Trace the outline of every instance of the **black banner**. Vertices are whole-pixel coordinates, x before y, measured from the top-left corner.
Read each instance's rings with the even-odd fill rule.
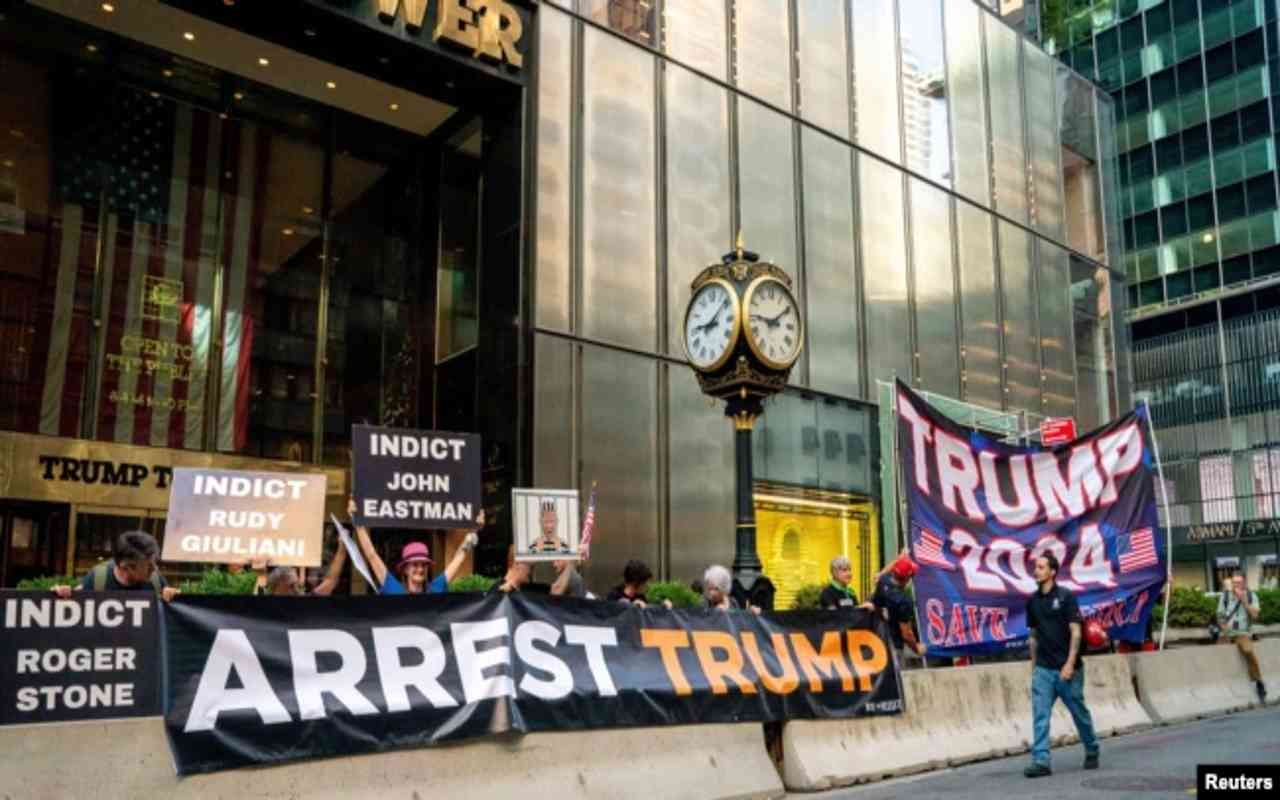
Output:
[[[59,599],[47,592],[0,591],[2,622],[0,629],[0,725],[92,720],[157,715],[160,709],[157,657],[157,602],[153,592],[76,593],[70,599]]]
[[[900,677],[885,623],[870,611],[798,612],[758,616],[742,612],[640,610],[625,605],[536,596],[457,594],[449,595],[355,598],[196,598],[175,602],[166,609],[167,663],[166,725],[179,775],[251,765],[414,747],[499,733],[894,714],[903,711]]]
[[[387,528],[477,528],[475,521],[481,507],[481,439],[480,435],[354,425],[352,433],[354,495],[357,499],[356,524]]]

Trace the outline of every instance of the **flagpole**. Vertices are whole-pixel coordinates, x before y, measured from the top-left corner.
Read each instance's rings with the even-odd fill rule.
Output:
[[[1166,586],[1167,592],[1163,606],[1163,616],[1159,647],[1160,651],[1164,649],[1166,636],[1168,619],[1172,596],[1172,583],[1173,579],[1172,570],[1172,519],[1167,496],[1167,492],[1160,453],[1153,419],[1149,403],[1144,399],[1141,403],[1146,411],[1147,426],[1151,436],[1153,449],[1156,461],[1158,475],[1160,479],[1160,492],[1165,511],[1167,573],[1166,578]]]

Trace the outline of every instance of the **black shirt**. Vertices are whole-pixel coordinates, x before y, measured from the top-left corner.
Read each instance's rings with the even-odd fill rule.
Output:
[[[903,623],[910,624],[914,617],[911,601],[904,590],[893,579],[891,575],[884,575],[878,580],[872,601],[877,610],[886,612],[895,647],[902,648],[904,643],[900,627]]]
[[[628,596],[625,592],[625,585],[619,585],[610,591],[605,598],[607,602],[621,602],[632,603],[639,601],[648,604],[647,598],[644,594],[640,594],[633,596]]]
[[[819,602],[819,607],[825,610],[831,610],[856,607],[857,603],[856,595],[851,590],[846,592],[830,584],[821,591]]]
[[[1046,594],[1038,589],[1027,602],[1027,628],[1036,638],[1035,665],[1058,671],[1066,665],[1070,650],[1070,623],[1084,624],[1074,593],[1055,583],[1053,590]],[[1077,652],[1076,667],[1082,665],[1082,652]]]
[[[112,560],[107,562],[105,579],[103,591],[155,591],[156,585],[149,579],[141,583],[127,586],[119,582],[115,574],[115,562]],[[90,570],[82,579],[80,583],[81,590],[94,591],[94,571]],[[169,585],[162,576],[156,575],[160,589]]]

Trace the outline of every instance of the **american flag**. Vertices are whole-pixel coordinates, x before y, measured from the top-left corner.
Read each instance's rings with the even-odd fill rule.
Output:
[[[38,356],[45,365],[38,430],[49,435],[76,435],[89,357],[82,343],[87,317],[104,319],[97,404],[90,414],[99,438],[144,445],[199,449],[209,413],[217,420],[214,447],[226,451],[243,448],[248,430],[249,367],[254,321],[245,308],[251,268],[259,256],[270,138],[264,130],[133,89],[126,89],[108,97],[72,97],[56,117],[56,202],[50,223],[51,261],[58,266],[46,346]],[[214,357],[215,271],[222,262],[223,349],[220,361]],[[98,238],[103,241],[101,305],[94,314],[85,287],[91,286]],[[219,402],[209,409],[206,388],[218,386]]]
[[[915,557],[918,562],[931,565],[952,572],[956,566],[945,558],[943,551],[943,540],[927,529],[919,528],[920,534],[915,543]]]
[[[579,551],[581,558],[585,560],[589,558],[590,547],[594,526],[596,502],[596,494],[595,485],[593,484],[586,515],[583,524],[580,540]]]
[[[1119,537],[1117,544],[1119,554],[1119,566],[1121,574],[1133,572],[1158,564],[1158,555],[1155,547],[1154,534],[1152,528],[1144,528],[1132,532],[1127,535]]]

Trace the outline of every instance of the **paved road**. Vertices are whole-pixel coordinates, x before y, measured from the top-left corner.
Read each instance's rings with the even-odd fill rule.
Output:
[[[1078,745],[1052,750],[1054,775],[1029,781],[1021,774],[1030,757],[1026,754],[883,782],[802,797],[815,799],[850,798],[865,800],[945,798],[952,800],[1003,798],[1015,800],[1086,798],[1093,800],[1136,798],[1194,798],[1196,763],[1280,763],[1280,707],[1269,708],[1102,740],[1102,765],[1098,771],[1082,771],[1083,749]]]

